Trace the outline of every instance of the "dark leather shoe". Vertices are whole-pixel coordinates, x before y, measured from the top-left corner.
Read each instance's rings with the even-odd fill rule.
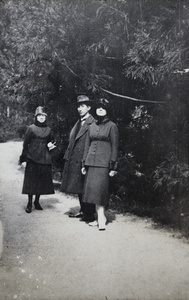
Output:
[[[36,203],[34,202],[35,209],[38,210],[43,210],[43,209],[39,203]]]
[[[31,213],[32,209],[32,207],[31,206],[27,206],[25,211],[27,212],[25,213]]]
[[[79,220],[82,222],[91,222],[95,221],[95,218],[92,216],[82,216],[84,217]]]
[[[99,231],[103,231],[106,230],[106,226],[104,225],[99,225]]]

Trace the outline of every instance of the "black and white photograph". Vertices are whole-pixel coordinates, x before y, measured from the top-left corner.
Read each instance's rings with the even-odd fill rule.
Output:
[[[0,0],[0,300],[189,300],[189,0]]]

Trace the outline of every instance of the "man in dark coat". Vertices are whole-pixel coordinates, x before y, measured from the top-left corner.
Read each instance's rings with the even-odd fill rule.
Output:
[[[73,217],[80,218],[84,221],[90,221],[94,220],[95,206],[94,204],[84,203],[82,202],[82,198],[84,183],[84,176],[81,172],[83,152],[84,152],[85,141],[89,126],[94,122],[94,119],[90,113],[91,106],[92,102],[88,97],[84,95],[77,96],[77,110],[79,114],[80,118],[76,123],[72,129],[70,133],[69,144],[64,156],[65,162],[62,178],[61,191],[67,193],[74,194],[78,194],[80,205],[80,211],[75,214],[70,213],[69,217]]]

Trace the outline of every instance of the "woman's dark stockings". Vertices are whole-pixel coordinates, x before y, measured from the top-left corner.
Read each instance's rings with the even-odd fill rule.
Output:
[[[43,210],[43,209],[39,203],[39,201],[40,195],[36,195],[35,199],[34,204],[36,210]]]
[[[29,213],[31,213],[32,209],[32,200],[33,196],[32,195],[28,195],[28,203],[26,208],[26,212]]]
[[[29,193],[28,198],[28,203],[26,208],[26,212],[29,213],[31,213],[32,209],[32,203],[33,195],[30,195]],[[36,195],[35,198],[34,205],[36,210],[43,210],[43,209],[39,203],[39,201],[40,195]]]

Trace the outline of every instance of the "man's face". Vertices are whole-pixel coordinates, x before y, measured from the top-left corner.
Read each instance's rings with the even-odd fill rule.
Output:
[[[85,104],[81,104],[77,106],[77,109],[79,114],[81,118],[85,116],[89,111],[91,108],[91,107]]]

